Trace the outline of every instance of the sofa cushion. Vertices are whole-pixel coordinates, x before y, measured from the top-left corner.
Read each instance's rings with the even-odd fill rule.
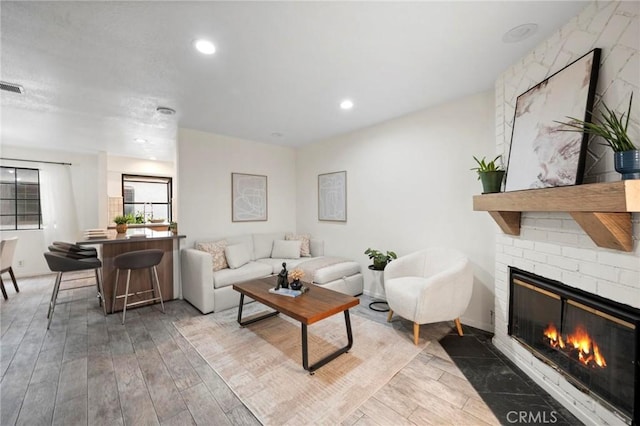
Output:
[[[271,275],[271,266],[257,262],[250,262],[237,269],[224,269],[213,273],[214,279],[214,288],[217,289],[221,288],[247,280],[265,277]]]
[[[225,253],[225,248],[227,244],[226,240],[219,240],[221,241],[209,242],[200,242],[196,243],[195,248],[198,250],[206,252],[211,254],[213,263],[213,272],[218,271],[222,269],[228,268]]]
[[[317,257],[324,256],[324,241],[319,239],[311,239],[310,242],[310,251],[311,257]]]
[[[251,255],[246,245],[244,244],[236,244],[232,245],[228,245],[225,249],[225,254],[228,264],[231,269],[236,269],[248,263],[251,259]]]
[[[310,234],[297,234],[287,233],[285,236],[285,240],[297,240],[301,241],[300,256],[303,257],[307,257],[311,256],[310,247]]]
[[[270,257],[275,258],[292,259],[296,259],[300,258],[300,251],[301,241],[295,240],[296,241],[276,240],[273,243],[273,248]]]
[[[254,252],[253,237],[251,234],[244,234],[246,235],[232,236],[225,237],[225,239],[229,245],[241,244],[245,244],[250,255],[251,256],[251,260],[255,260],[254,256]]]
[[[267,258],[271,257],[271,254],[274,240],[283,240],[285,233],[283,232],[276,233],[261,233],[253,234],[254,259],[258,259]]]

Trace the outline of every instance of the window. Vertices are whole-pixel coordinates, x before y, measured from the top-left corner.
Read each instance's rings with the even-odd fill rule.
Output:
[[[172,179],[168,177],[138,176],[134,175],[122,175],[123,214],[131,214],[138,217],[144,217],[145,221],[152,218],[172,220]]]
[[[8,167],[2,166],[0,169],[0,229],[7,230],[40,229],[42,222],[40,192],[39,170],[35,169]]]

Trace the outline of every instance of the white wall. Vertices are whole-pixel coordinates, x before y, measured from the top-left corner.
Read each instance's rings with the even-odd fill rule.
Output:
[[[37,161],[69,162],[73,166],[58,166],[62,167],[70,167],[73,195],[76,205],[75,216],[78,222],[78,230],[89,228],[96,228],[98,224],[98,211],[100,190],[97,171],[99,162],[97,155],[27,148],[2,144],[1,156],[5,158],[14,158]],[[14,259],[14,272],[18,277],[50,273],[43,256],[50,241],[45,241],[43,230],[22,230],[20,231],[2,231],[2,238],[17,236],[19,238]],[[7,166],[26,167],[37,167],[36,163],[7,161],[1,159],[0,164]],[[23,267],[16,266],[19,260],[25,261]],[[73,240],[80,235],[68,236]]]
[[[400,256],[425,247],[438,246],[457,248],[469,255],[474,267],[475,281],[472,302],[462,322],[491,331],[490,312],[493,308],[493,278],[495,225],[486,213],[472,211],[472,196],[481,192],[481,185],[475,173],[469,170],[473,165],[472,155],[493,157],[495,151],[494,116],[494,94],[492,90],[376,125],[372,127],[303,147],[297,151],[297,232],[307,232],[325,240],[326,254],[348,257],[360,262],[365,276],[365,292],[370,294],[374,275],[366,268],[370,263],[363,251],[369,247],[383,251],[392,250]],[[347,223],[318,222],[317,174],[347,170]]]
[[[633,213],[634,251],[629,253],[597,247],[567,213],[524,213],[521,222],[521,234],[517,237],[499,234],[497,239],[495,272],[496,318],[494,344],[538,383],[583,421],[589,424],[624,424],[621,420],[593,398],[580,391],[555,371],[539,360],[510,337],[507,332],[509,291],[508,266],[514,266],[612,300],[640,309],[640,213]],[[518,95],[596,47],[602,48],[601,66],[596,99],[603,99],[608,106],[626,111],[630,93],[635,92],[637,97],[640,90],[640,2],[594,2],[529,54],[504,72],[496,81],[496,142],[499,152],[507,152],[510,144],[515,104]],[[585,173],[585,182],[620,180],[620,175],[614,171],[612,150],[603,148],[597,140],[590,143]],[[640,115],[640,102],[635,102],[631,117],[637,122]]]
[[[186,241],[180,244],[184,247],[193,245],[194,240],[205,238],[260,232],[291,231],[295,230],[296,211],[296,195],[295,154],[292,148],[271,145],[187,129],[179,129],[177,170],[179,177],[178,189],[180,218],[179,225],[179,233],[187,236]],[[268,220],[260,222],[231,222],[231,172],[263,175],[267,175],[268,193]]]

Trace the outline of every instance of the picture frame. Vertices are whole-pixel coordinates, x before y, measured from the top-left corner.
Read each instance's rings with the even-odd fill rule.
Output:
[[[339,171],[318,175],[318,218],[320,221],[343,222],[347,221],[347,171]]]
[[[576,60],[517,97],[505,186],[505,191],[512,191],[550,187],[577,185],[582,183],[588,135],[580,132],[560,131],[565,127],[557,121],[565,121],[570,117],[590,121],[593,107],[601,53],[600,49],[596,48]]]
[[[263,175],[259,175],[238,173],[231,173],[232,193],[232,222],[268,221],[268,195],[267,176]]]

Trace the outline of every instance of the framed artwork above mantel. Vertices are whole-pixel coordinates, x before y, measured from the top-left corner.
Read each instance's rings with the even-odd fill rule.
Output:
[[[590,121],[593,108],[601,51],[596,48],[517,97],[512,133],[505,187],[505,191],[514,191],[528,189],[565,186],[581,184],[583,175],[588,135],[578,132],[559,131],[564,127],[556,121],[566,121],[568,117],[574,117],[586,121]]]

